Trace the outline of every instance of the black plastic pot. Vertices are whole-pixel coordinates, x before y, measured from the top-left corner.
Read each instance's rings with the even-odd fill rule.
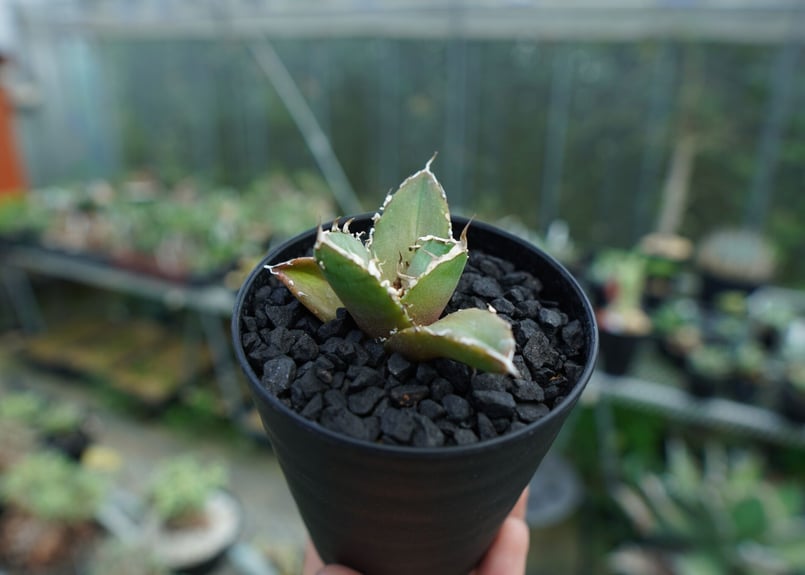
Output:
[[[699,398],[710,398],[715,396],[722,391],[725,385],[725,380],[718,379],[694,372],[688,374],[687,380],[688,390],[692,396]]]
[[[780,388],[778,402],[779,410],[784,417],[796,424],[805,424],[805,392],[798,389],[789,381],[783,381]]]
[[[611,332],[602,328],[599,333],[600,337],[600,353],[603,371],[611,375],[622,376],[628,372],[642,342],[647,336],[631,334]]]
[[[465,575],[478,563],[554,440],[592,374],[597,351],[597,331],[592,308],[578,283],[559,263],[529,243],[478,221],[469,227],[469,247],[507,259],[538,276],[543,283],[543,298],[562,303],[563,310],[582,322],[585,335],[586,359],[582,375],[568,396],[545,417],[524,428],[501,437],[468,446],[433,448],[417,448],[376,444],[339,435],[299,416],[281,403],[263,387],[248,361],[241,343],[241,317],[253,295],[255,280],[265,273],[264,266],[307,253],[315,240],[315,229],[302,234],[273,250],[253,271],[239,292],[232,325],[235,349],[268,436],[314,544],[325,562],[345,564],[367,575]],[[356,218],[349,228],[353,231],[367,230],[372,219],[367,215]],[[453,218],[455,232],[462,230],[468,220]]]
[[[701,283],[699,296],[702,303],[707,307],[712,307],[716,302],[719,295],[726,292],[740,292],[749,295],[760,287],[763,283],[721,277],[707,272],[700,272]]]
[[[46,446],[61,452],[67,457],[72,460],[78,462],[92,442],[92,438],[87,432],[82,429],[75,429],[73,430],[57,433],[49,433],[42,439]]]

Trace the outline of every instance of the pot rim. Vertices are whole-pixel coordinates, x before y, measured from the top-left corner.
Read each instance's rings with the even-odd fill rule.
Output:
[[[567,269],[552,256],[534,244],[494,225],[462,216],[451,216],[452,223],[461,227],[468,225],[495,234],[528,250],[537,252],[565,281],[581,303],[586,319],[585,325],[590,327],[587,342],[586,364],[576,383],[564,399],[545,416],[521,429],[493,438],[466,445],[427,447],[382,444],[359,439],[335,432],[303,417],[282,403],[261,384],[246,357],[241,341],[241,317],[246,296],[259,273],[266,273],[265,266],[276,255],[307,236],[314,240],[318,227],[311,228],[296,235],[271,248],[252,271],[238,290],[231,323],[233,343],[238,362],[246,375],[251,391],[263,398],[276,409],[291,419],[307,431],[318,435],[333,444],[349,444],[352,448],[370,453],[393,455],[399,457],[434,459],[462,457],[526,437],[542,426],[546,426],[574,407],[592,376],[598,353],[598,327],[592,305],[578,282]],[[325,228],[336,221],[361,220],[374,217],[374,213],[364,213],[355,216],[339,218],[323,224]]]

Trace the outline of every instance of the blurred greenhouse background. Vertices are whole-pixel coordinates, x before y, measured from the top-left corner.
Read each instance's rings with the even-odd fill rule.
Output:
[[[186,452],[226,462],[232,494],[247,504],[239,541],[212,573],[254,575],[296,573],[305,534],[232,358],[228,329],[236,288],[270,245],[331,217],[372,211],[386,194],[437,154],[433,167],[455,212],[499,224],[543,246],[580,278],[599,314],[603,360],[576,416],[532,486],[530,574],[797,574],[805,572],[805,559],[796,544],[805,540],[805,414],[805,346],[805,3],[798,0],[139,0],[0,0],[0,54],[8,57],[1,78],[24,175],[23,189],[0,191],[0,431],[27,445],[19,413],[45,412],[50,403],[72,405],[93,416],[96,449],[80,465],[117,471],[116,511],[143,488],[156,461]],[[0,575],[17,573],[8,555],[0,503]],[[613,360],[614,338],[637,341],[624,365]],[[128,528],[106,513],[101,523],[120,540]],[[709,280],[723,272],[722,284],[708,292]],[[626,328],[638,315],[639,339]],[[30,408],[29,391],[47,399]],[[695,387],[705,373],[712,387]],[[38,418],[34,435],[47,434]],[[0,449],[0,480],[7,469]]]
[[[781,251],[783,280],[803,283],[799,223],[805,215],[803,183],[805,112],[801,51],[805,12],[798,2],[616,2],[601,5],[555,2],[326,2],[64,2],[20,5],[18,73],[38,87],[41,104],[19,119],[32,184],[39,186],[104,177],[114,179],[148,167],[169,183],[191,175],[217,185],[242,186],[272,170],[321,169],[345,214],[364,208],[439,151],[436,168],[454,204],[463,212],[491,218],[516,213],[524,224],[543,232],[558,217],[568,222],[572,236],[583,245],[630,246],[659,225],[671,166],[681,161],[689,199],[675,230],[696,240],[715,227],[746,225],[766,231]]]

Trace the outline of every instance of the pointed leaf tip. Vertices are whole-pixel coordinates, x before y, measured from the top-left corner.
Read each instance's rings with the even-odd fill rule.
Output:
[[[266,266],[270,273],[276,276],[307,309],[323,322],[335,319],[338,307],[343,307],[342,302],[330,286],[313,257],[301,257],[274,265]]]

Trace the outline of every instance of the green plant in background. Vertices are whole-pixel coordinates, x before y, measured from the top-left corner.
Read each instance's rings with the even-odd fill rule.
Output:
[[[181,525],[198,520],[210,495],[215,491],[226,487],[228,480],[228,469],[221,463],[202,463],[193,456],[181,456],[164,462],[157,466],[149,484],[148,497],[150,503],[161,520],[169,526]]]
[[[27,456],[13,465],[2,479],[0,493],[7,504],[42,520],[67,524],[77,524],[92,520],[107,491],[107,483],[106,478],[79,465],[52,451],[41,451]]]
[[[610,249],[604,249],[597,253],[587,270],[586,274],[589,281],[600,286],[604,286],[616,277],[616,272],[619,262],[628,256],[628,252],[624,250]]]
[[[645,543],[637,547],[625,548],[613,554],[610,563],[616,573],[623,575],[644,575],[649,572],[645,565],[662,565],[667,573],[675,575],[718,575],[728,573],[732,575],[794,575],[805,571],[805,548],[801,544],[805,539],[805,496],[800,485],[778,485],[766,479],[761,459],[749,452],[729,453],[723,446],[707,445],[701,464],[682,442],[670,441],[667,448],[667,468],[661,474],[642,468],[634,482],[621,484],[615,491],[615,499]],[[646,562],[640,571],[630,569],[637,554]]]
[[[35,431],[28,425],[17,420],[0,418],[0,460],[0,473],[14,465],[18,461],[35,450],[37,445],[37,439]]]
[[[654,331],[660,339],[661,345],[672,357],[683,358],[702,344],[702,314],[697,302],[689,298],[680,298],[667,301],[654,310],[652,314],[652,325]]]
[[[700,269],[715,276],[750,283],[763,283],[768,281],[772,278],[775,268],[775,256],[774,251],[765,238],[756,232],[744,229],[726,229],[713,232],[701,241],[695,261]]]
[[[768,355],[762,347],[756,342],[751,340],[746,340],[735,347],[735,370],[736,374],[758,384],[769,381],[770,377],[768,373],[769,367],[769,359]]]
[[[798,393],[805,396],[805,362],[801,361],[790,362],[786,369],[786,376],[787,380]]]
[[[687,298],[678,298],[664,303],[655,310],[652,314],[652,322],[654,330],[659,336],[667,336],[684,327],[691,326],[698,328],[702,320],[701,315],[701,311],[698,305],[694,300]]]
[[[328,230],[319,229],[312,257],[302,257],[268,267],[310,311],[323,321],[334,319],[338,308],[345,307],[362,330],[372,337],[385,338],[387,347],[416,360],[449,357],[486,371],[518,373],[512,362],[515,344],[510,325],[491,310],[470,309],[460,310],[439,319],[457,285],[468,257],[465,228],[459,239],[454,239],[445,192],[433,174],[429,162],[425,169],[408,178],[393,195],[388,195],[365,244],[360,237],[349,232],[349,221],[339,228],[337,222]]]
[[[75,404],[63,402],[48,404],[41,412],[37,420],[39,429],[46,434],[56,434],[69,432],[80,428],[84,420],[85,416],[84,412]]]
[[[26,391],[11,391],[3,394],[2,401],[0,401],[0,420],[13,421],[24,423],[34,428],[40,416],[41,412],[45,407],[45,402],[40,396],[32,392]]]
[[[604,328],[611,332],[644,335],[648,334],[652,329],[651,319],[643,309],[643,298],[645,283],[645,257],[640,254],[631,252],[622,252],[617,259],[609,262],[611,276],[607,283],[608,302],[599,313],[599,317]]]
[[[702,344],[691,351],[686,358],[686,364],[688,369],[694,373],[712,380],[723,381],[733,372],[734,365],[734,361],[730,350],[727,346],[715,344]]]

